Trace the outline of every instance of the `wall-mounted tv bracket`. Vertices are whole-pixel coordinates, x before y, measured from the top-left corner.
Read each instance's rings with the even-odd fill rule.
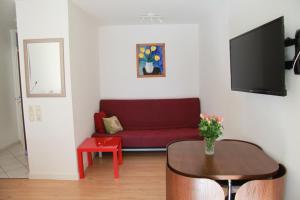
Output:
[[[290,38],[286,38],[285,41],[285,47],[294,46],[295,46],[295,55],[293,59],[293,60],[285,62],[286,69],[292,69],[294,65],[294,70],[295,74],[300,74],[300,30],[297,30],[294,39]]]

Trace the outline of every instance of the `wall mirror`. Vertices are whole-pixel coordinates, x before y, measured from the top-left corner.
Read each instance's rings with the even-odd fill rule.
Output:
[[[63,51],[64,47],[64,43],[62,38],[54,38],[50,39],[36,39],[24,40],[25,73],[26,73],[26,87],[27,97],[65,97],[66,95],[65,89],[64,68],[64,53]]]

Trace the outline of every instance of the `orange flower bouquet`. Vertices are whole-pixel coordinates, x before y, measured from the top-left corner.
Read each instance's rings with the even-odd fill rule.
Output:
[[[201,114],[200,116],[199,131],[204,138],[205,144],[205,153],[208,155],[213,155],[214,153],[214,147],[216,139],[222,135],[223,125],[222,126],[223,118],[220,116],[210,116],[205,114]]]

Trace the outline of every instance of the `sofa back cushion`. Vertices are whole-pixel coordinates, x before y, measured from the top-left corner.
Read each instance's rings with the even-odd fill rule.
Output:
[[[117,116],[122,124],[124,130],[147,130],[158,129],[181,128],[197,128],[200,118],[200,102],[199,98],[187,98],[183,99],[159,99],[137,100],[100,100],[100,111],[104,112],[109,116]]]
[[[97,133],[103,133],[107,132],[105,130],[103,119],[104,117],[105,119],[106,115],[104,112],[98,112],[100,113],[95,113],[94,115],[94,119],[95,129]]]

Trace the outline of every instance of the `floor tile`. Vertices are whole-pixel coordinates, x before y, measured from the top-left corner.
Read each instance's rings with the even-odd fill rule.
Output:
[[[11,158],[3,159],[0,160],[0,168],[2,166],[9,165],[13,165],[21,162],[19,161],[14,157]]]
[[[21,162],[25,167],[26,168],[28,169],[29,165],[28,166],[28,161],[24,161],[24,163],[22,160]]]
[[[4,159],[8,157],[12,157],[13,156],[9,151],[5,150],[1,150],[0,153],[0,159],[4,158],[2,159]]]
[[[6,149],[10,150],[15,149],[22,149],[22,144],[20,143],[16,143],[11,145]]]
[[[1,167],[5,172],[17,170],[21,168],[27,169],[20,163],[19,162],[9,165],[5,165],[1,166]]]
[[[28,178],[28,170],[24,168],[22,168],[20,169],[11,171],[7,171],[6,174],[7,174],[9,178]]]
[[[0,178],[8,178],[7,174],[3,173],[0,173]]]
[[[12,160],[16,158],[11,154],[9,155],[5,155],[0,157],[0,162],[5,162],[7,160]]]
[[[20,161],[27,161],[27,157],[24,155],[18,155],[20,156],[16,156],[16,159]]]
[[[15,145],[9,148],[8,149],[9,152],[15,156],[24,155],[25,155],[25,151],[22,145]]]
[[[28,158],[25,156],[19,156],[21,157],[16,157],[17,160],[25,166],[28,167]]]
[[[29,171],[28,170],[28,160],[22,145],[19,142],[18,144],[14,144],[5,149],[4,149],[0,151],[0,178],[28,178]]]

